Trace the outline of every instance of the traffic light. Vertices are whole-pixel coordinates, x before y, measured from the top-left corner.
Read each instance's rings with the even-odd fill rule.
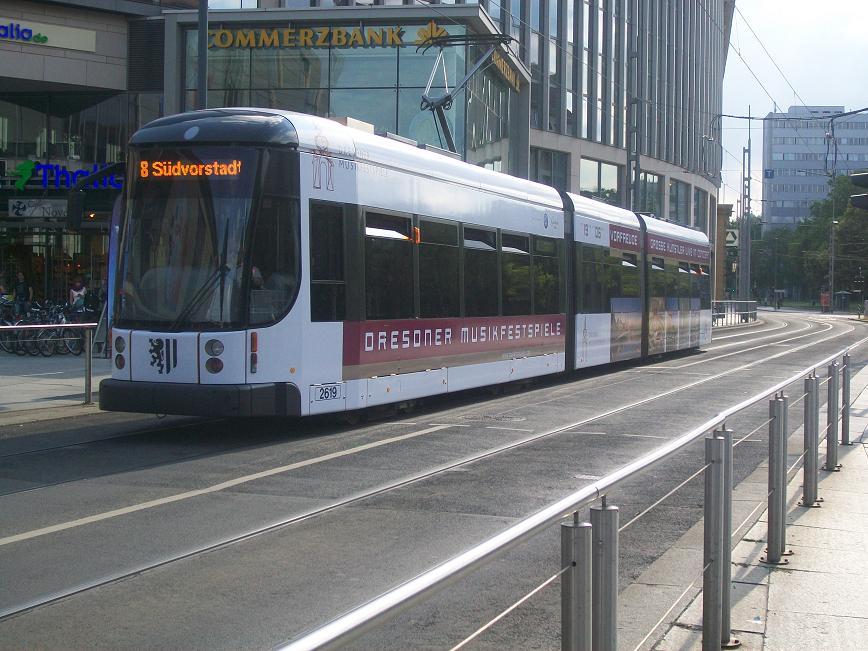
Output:
[[[850,202],[855,207],[864,210],[868,210],[868,194],[857,194],[855,195],[851,195]],[[868,172],[858,172],[850,175],[850,179],[853,184],[859,187],[868,188]]]

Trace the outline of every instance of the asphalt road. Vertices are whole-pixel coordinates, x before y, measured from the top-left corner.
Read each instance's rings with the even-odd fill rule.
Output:
[[[328,418],[297,421],[214,420],[104,414],[24,426],[0,442],[0,648],[222,649],[269,648],[291,639],[468,548],[574,490],[610,472],[819,359],[868,335],[866,324],[837,318],[782,312],[764,314],[761,326],[721,331],[703,353],[665,358],[645,366],[627,365],[506,389],[505,393],[478,391],[433,401],[408,415],[371,414],[372,421],[350,427]],[[554,528],[358,641],[357,649],[449,648],[559,570],[559,532]],[[627,530],[621,540],[620,580],[623,588],[702,517],[701,477]],[[559,590],[556,582],[482,635],[469,649],[559,649]],[[700,444],[609,495],[624,523],[702,466]],[[760,428],[735,450],[735,480],[746,477],[766,456],[765,404],[728,423],[738,437]],[[865,345],[852,353],[857,369],[867,362]],[[800,409],[790,412],[790,428],[799,425]]]

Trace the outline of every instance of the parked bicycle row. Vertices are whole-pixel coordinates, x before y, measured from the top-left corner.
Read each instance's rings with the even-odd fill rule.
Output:
[[[42,355],[50,358],[54,353],[80,355],[84,349],[84,330],[77,328],[69,328],[69,324],[94,322],[98,317],[96,311],[82,305],[52,304],[49,300],[43,303],[33,302],[23,314],[16,314],[13,302],[0,297],[0,326],[26,326],[41,325],[53,327],[14,330],[0,329],[0,350],[9,353],[21,355]]]

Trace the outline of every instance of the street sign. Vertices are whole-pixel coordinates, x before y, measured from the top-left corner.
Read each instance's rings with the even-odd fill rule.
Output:
[[[739,238],[739,234],[738,229],[726,229],[725,244],[728,247],[738,247]]]

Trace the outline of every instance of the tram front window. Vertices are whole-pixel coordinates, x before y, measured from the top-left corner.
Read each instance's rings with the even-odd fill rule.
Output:
[[[252,148],[220,147],[162,148],[142,149],[133,156],[131,186],[120,245],[118,298],[116,302],[115,323],[122,327],[164,330],[220,330],[245,328],[251,320],[256,324],[275,320],[285,313],[297,291],[283,282],[278,290],[269,291],[268,307],[263,309],[264,273],[282,272],[282,278],[290,278],[289,284],[297,283],[297,209],[290,209],[290,198],[258,197],[260,173],[272,171],[268,161],[285,157]],[[267,252],[269,256],[260,261],[252,259],[262,254],[264,235],[278,236],[272,222],[276,217],[287,245]],[[256,308],[251,304],[253,295],[260,297]],[[288,172],[286,166],[279,166],[281,174]]]

